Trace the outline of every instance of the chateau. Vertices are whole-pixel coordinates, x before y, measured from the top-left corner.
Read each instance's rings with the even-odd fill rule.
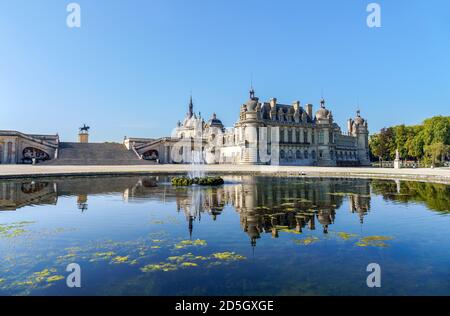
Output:
[[[339,126],[334,122],[332,112],[326,108],[324,98],[320,102],[320,108],[313,114],[313,104],[306,104],[303,108],[298,100],[290,105],[278,103],[276,97],[266,102],[261,102],[252,88],[249,92],[250,96],[249,100],[240,107],[239,119],[233,128],[227,130],[214,112],[207,122],[200,116],[194,113],[192,96],[189,103],[188,111],[183,121],[179,121],[171,137],[152,141],[144,139],[126,139],[125,143],[128,148],[135,150],[145,158],[156,157],[163,163],[187,163],[193,160],[192,152],[198,149],[203,153],[203,161],[208,164],[244,164],[318,166],[365,166],[370,164],[368,144],[368,127],[367,120],[363,119],[358,110],[355,118],[348,120],[348,131],[345,135]]]
[[[226,129],[214,112],[207,122],[200,115],[195,113],[191,96],[186,117],[178,122],[171,136],[155,139],[125,137],[123,144],[93,144],[88,141],[88,127],[80,128],[79,143],[62,143],[57,135],[28,135],[13,131],[0,131],[0,163],[7,164],[39,162],[62,164],[85,164],[188,163],[195,161],[208,164],[286,165],[311,166],[365,166],[370,164],[368,145],[368,127],[367,120],[363,119],[358,110],[355,118],[348,120],[347,133],[343,133],[339,125],[334,122],[332,113],[327,107],[324,99],[320,99],[320,108],[314,113],[312,104],[301,105],[299,101],[295,101],[291,105],[278,103],[277,99],[273,98],[266,102],[259,100],[252,88],[249,92],[249,100],[240,106],[239,119],[232,128]]]

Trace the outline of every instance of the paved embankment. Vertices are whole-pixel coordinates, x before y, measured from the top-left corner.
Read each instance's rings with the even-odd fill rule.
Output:
[[[405,179],[440,182],[450,184],[450,169],[446,168],[426,169],[398,169],[376,168],[349,168],[327,167],[308,167],[286,166],[254,166],[232,165],[208,165],[203,167],[206,172],[226,174],[261,174],[287,176],[326,177],[348,177],[371,178],[400,179]],[[120,175],[170,173],[174,174],[179,173],[185,173],[191,171],[191,166],[187,165],[139,165],[107,166],[79,166],[35,165],[0,165],[0,178],[25,178],[40,177],[63,176],[87,176],[110,175]]]

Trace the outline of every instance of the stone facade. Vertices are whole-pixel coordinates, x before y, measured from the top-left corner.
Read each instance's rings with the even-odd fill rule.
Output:
[[[249,100],[240,107],[239,119],[233,128],[226,129],[215,113],[206,123],[200,114],[194,114],[192,98],[189,103],[187,114],[183,121],[179,121],[171,137],[150,142],[136,143],[135,149],[141,156],[151,152],[154,156],[158,156],[161,163],[188,163],[192,161],[192,151],[198,150],[202,151],[204,163],[211,164],[243,164],[317,166],[365,166],[370,164],[368,144],[368,128],[367,121],[363,119],[358,111],[355,118],[348,120],[348,134],[343,134],[339,126],[334,122],[332,112],[326,108],[324,98],[320,102],[320,108],[313,114],[313,104],[306,104],[303,108],[298,100],[290,105],[278,103],[276,97],[262,103],[251,88]],[[162,151],[164,156],[159,156]]]
[[[15,131],[0,131],[0,164],[32,163],[33,157],[37,162],[49,160],[53,159],[57,157],[59,141],[59,135],[35,135],[25,134]]]
[[[174,163],[190,163],[194,160],[198,163],[215,164],[273,165],[324,166],[363,166],[370,165],[368,144],[368,122],[357,112],[356,117],[348,120],[348,133],[344,134],[335,122],[331,111],[326,108],[325,100],[321,99],[319,109],[313,114],[313,104],[302,105],[297,100],[290,105],[278,103],[275,97],[266,102],[258,100],[253,89],[249,91],[250,99],[240,106],[239,119],[232,128],[226,129],[214,112],[207,122],[202,117],[200,113],[194,113],[194,105],[191,97],[185,118],[178,122],[171,136],[156,139],[124,137],[123,150],[127,149],[133,153],[132,157],[139,161],[144,160],[167,164]],[[0,131],[0,164],[30,163],[56,159],[60,148],[63,157],[64,143],[60,143],[58,135],[29,135],[14,131]],[[79,133],[81,143],[88,143],[88,126],[82,126]],[[100,146],[92,145],[92,150]]]

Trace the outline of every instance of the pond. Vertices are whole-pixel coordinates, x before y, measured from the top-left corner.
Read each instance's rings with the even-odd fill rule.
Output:
[[[450,191],[448,185],[432,183],[365,179],[245,176],[226,176],[224,185],[216,187],[171,187],[170,176],[160,176],[51,178],[28,180],[0,180],[0,295],[432,295],[450,295]],[[367,287],[367,265],[377,263],[381,269],[381,288]],[[70,273],[65,270],[70,263],[76,263],[81,269],[80,277],[81,287],[67,287],[66,279]]]

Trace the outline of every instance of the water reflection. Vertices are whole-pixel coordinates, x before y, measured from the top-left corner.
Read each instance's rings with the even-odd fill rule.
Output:
[[[404,203],[417,202],[426,204],[428,208],[448,213],[450,202],[449,186],[431,183],[357,179],[323,179],[235,176],[226,177],[226,186],[207,188],[194,187],[188,188],[174,188],[169,184],[170,176],[147,176],[145,177],[128,177],[62,178],[37,181],[24,180],[6,181],[0,182],[0,211],[16,210],[29,205],[56,205],[60,196],[76,196],[77,207],[82,213],[89,210],[89,196],[119,194],[127,203],[138,203],[150,200],[165,202],[175,202],[177,211],[184,212],[189,232],[191,236],[196,222],[206,215],[216,220],[227,205],[231,206],[238,212],[242,229],[249,237],[251,243],[254,247],[262,234],[270,234],[277,239],[279,231],[302,232],[306,229],[310,230],[321,229],[326,235],[336,219],[336,210],[341,207],[344,201],[348,201],[349,211],[357,216],[361,224],[370,210],[371,194],[380,195],[386,200]]]

